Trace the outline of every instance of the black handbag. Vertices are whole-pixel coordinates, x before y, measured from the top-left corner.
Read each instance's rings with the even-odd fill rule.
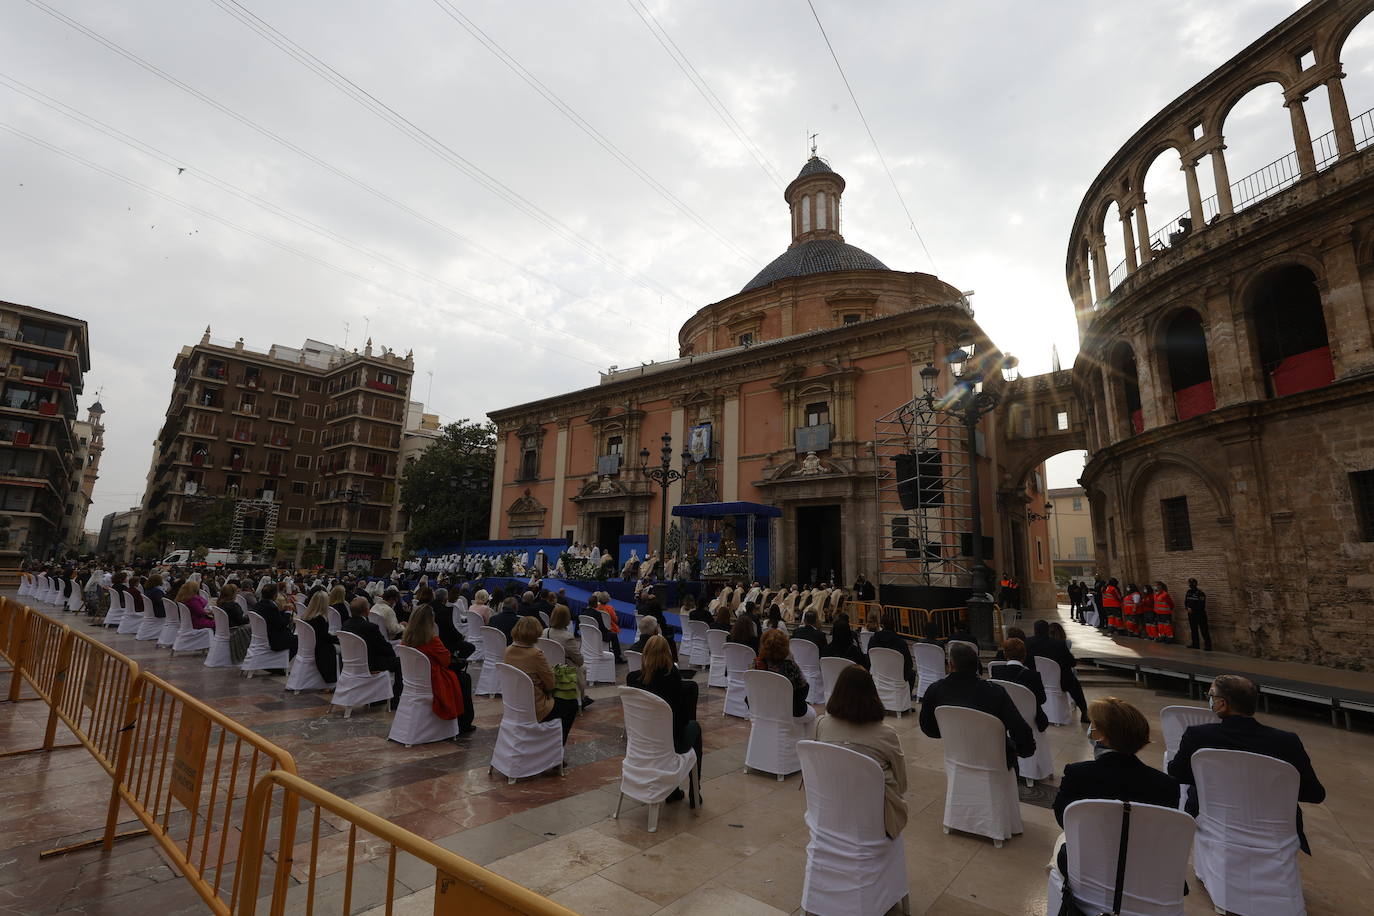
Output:
[[[1122,819],[1112,907],[1109,913],[1095,914],[1088,914],[1079,906],[1073,896],[1067,875],[1063,878],[1063,894],[1059,916],[1119,916],[1123,900],[1131,805],[1130,801],[1123,801]]]

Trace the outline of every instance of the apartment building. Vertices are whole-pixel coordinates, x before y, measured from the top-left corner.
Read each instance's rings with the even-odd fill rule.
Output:
[[[1093,581],[1096,564],[1092,523],[1088,500],[1083,487],[1049,489],[1048,498],[1052,506],[1050,524],[1051,550],[1055,575],[1058,581],[1081,580]]]
[[[142,509],[141,534],[173,545],[190,530],[198,517],[225,496],[234,499],[245,536],[240,544],[214,545],[253,550],[270,543],[284,562],[299,562],[308,557],[332,567],[340,562],[347,542],[353,562],[368,562],[386,555],[393,522],[393,504],[414,359],[368,343],[360,353],[310,339],[298,348],[274,345],[263,353],[246,348],[242,339],[232,343],[212,341],[208,327],[199,344],[183,347],[174,362],[175,377],[165,421],[157,440]]]
[[[86,321],[16,303],[0,302],[0,358],[6,367],[0,383],[0,548],[20,549],[32,557],[47,557],[60,552],[64,544],[81,531],[78,524],[73,531],[71,494],[81,489],[85,467],[74,426],[77,420],[77,399],[90,364],[88,330]]]

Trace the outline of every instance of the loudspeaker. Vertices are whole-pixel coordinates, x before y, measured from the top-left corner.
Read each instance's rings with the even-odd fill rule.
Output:
[[[898,496],[901,507],[909,510],[944,505],[942,455],[940,449],[924,449],[917,452],[897,455],[892,458],[896,466]]]
[[[962,556],[967,556],[971,557],[973,554],[973,542],[971,533],[965,532],[960,534],[960,552]],[[984,535],[982,538],[982,554],[984,562],[990,562],[993,556],[993,537]]]

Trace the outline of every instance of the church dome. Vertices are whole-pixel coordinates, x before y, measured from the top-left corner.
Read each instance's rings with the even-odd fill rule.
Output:
[[[835,271],[860,270],[890,270],[887,266],[870,254],[854,246],[832,238],[805,241],[790,248],[769,264],[744,286],[741,292],[746,292],[767,286],[779,280]]]

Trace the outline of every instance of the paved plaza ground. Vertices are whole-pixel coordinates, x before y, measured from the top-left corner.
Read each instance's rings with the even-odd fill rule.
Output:
[[[477,735],[460,741],[407,749],[385,740],[391,716],[380,706],[345,720],[329,712],[327,694],[287,695],[281,677],[242,679],[233,670],[205,669],[199,656],[172,659],[149,644],[106,632],[101,637],[146,666],[292,752],[303,777],[581,913],[774,915],[799,912],[807,837],[799,775],[784,781],[743,770],[748,722],[722,716],[724,690],[704,690],[700,713],[705,734],[704,807],[692,813],[684,803],[664,807],[657,834],[646,833],[646,810],[637,806],[613,821],[623,746],[620,705],[613,686],[592,689],[596,702],[575,724],[567,750],[568,776],[528,779],[513,786],[487,771],[501,713],[499,700],[477,698]],[[0,913],[174,914],[206,912],[203,905],[147,838],[126,841],[107,857],[96,849],[39,862],[38,851],[91,834],[102,822],[110,781],[82,749],[0,760]],[[890,720],[902,738],[909,771],[909,822],[904,835],[914,914],[1044,914],[1046,864],[1059,831],[1051,810],[1053,783],[1022,790],[1025,832],[998,849],[985,839],[941,832],[945,780],[941,742],[921,735],[914,714]],[[1331,727],[1325,713],[1278,707],[1261,721],[1299,732],[1329,793],[1325,805],[1303,807],[1314,856],[1300,858],[1309,913],[1366,913],[1374,894],[1374,736],[1366,719],[1353,732]],[[1090,670],[1084,677],[1087,696],[1118,695],[1149,715],[1156,739],[1141,757],[1160,765],[1159,709],[1188,701],[1179,693],[1140,688],[1124,678]],[[39,743],[47,708],[40,702],[0,705],[0,752]],[[398,871],[398,914],[429,913],[433,903],[432,870]],[[351,910],[366,913],[381,901],[386,872],[373,861],[359,868]],[[1092,755],[1081,728],[1050,728],[1057,769]],[[1130,642],[1118,647],[1078,624],[1067,624],[1077,655],[1135,652]],[[342,856],[338,849],[325,866],[334,872],[317,886],[317,912],[339,912]],[[1211,914],[1210,901],[1193,881],[1187,913]],[[1164,647],[1163,653],[1202,658],[1181,647]],[[1374,677],[1344,674],[1367,690]],[[1214,652],[1206,660],[1216,665],[1228,657]],[[1245,670],[1264,666],[1246,658]]]

